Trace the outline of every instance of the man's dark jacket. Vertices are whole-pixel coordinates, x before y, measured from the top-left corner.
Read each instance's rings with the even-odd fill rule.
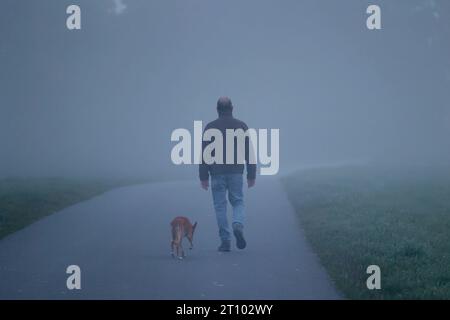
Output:
[[[232,116],[232,111],[227,110],[219,113],[219,118],[207,124],[204,131],[214,128],[221,131],[223,138],[223,164],[216,164],[216,163],[209,165],[202,162],[199,166],[199,176],[201,181],[209,180],[209,175],[230,174],[243,174],[244,168],[244,164],[237,164],[236,157],[237,159],[237,140],[235,137],[234,164],[225,164],[226,156],[226,129],[242,129],[247,132],[248,127],[244,122],[237,119]],[[247,179],[255,179],[256,175],[256,164],[249,164],[249,146],[250,146],[248,137],[246,137],[245,144],[245,156],[247,171]],[[210,141],[203,141],[202,146],[202,158],[203,156],[203,151]]]

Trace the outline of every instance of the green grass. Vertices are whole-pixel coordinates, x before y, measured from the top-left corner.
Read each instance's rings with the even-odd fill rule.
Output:
[[[76,203],[88,199],[112,189],[121,186],[141,182],[134,180],[128,180],[110,179],[98,180],[64,179],[60,178],[42,179],[12,179],[0,179],[0,239],[44,217]]]
[[[450,299],[450,170],[446,168],[435,169],[419,167],[409,168],[348,167],[344,168],[315,169],[296,173],[282,179],[290,200],[297,212],[302,226],[310,243],[339,290],[349,299]],[[366,286],[366,267],[373,264],[381,267],[381,290],[368,290]]]

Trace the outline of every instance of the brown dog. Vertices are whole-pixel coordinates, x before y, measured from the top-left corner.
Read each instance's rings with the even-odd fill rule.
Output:
[[[177,217],[171,222],[172,232],[171,253],[172,257],[175,257],[175,247],[176,249],[176,256],[180,259],[184,259],[185,255],[182,245],[182,239],[186,236],[190,243],[190,249],[194,248],[193,247],[193,237],[195,229],[197,225],[197,221],[192,225],[188,218],[179,216],[181,217]],[[180,248],[181,250],[181,257],[180,254]]]

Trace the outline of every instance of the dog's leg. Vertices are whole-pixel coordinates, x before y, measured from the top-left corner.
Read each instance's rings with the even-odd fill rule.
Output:
[[[181,259],[185,258],[185,254],[182,244],[182,242],[180,242],[180,245],[179,243],[181,250],[181,255],[180,259]]]
[[[179,225],[176,230],[176,240],[175,240],[177,248],[177,257],[180,259],[182,259],[182,256],[180,256],[180,248],[183,255],[182,242],[182,236],[183,230]]]
[[[179,260],[183,259],[184,252],[182,247],[181,242],[177,242],[177,255],[178,259],[181,259]]]

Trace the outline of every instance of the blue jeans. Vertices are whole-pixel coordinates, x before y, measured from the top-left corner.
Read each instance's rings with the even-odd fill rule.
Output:
[[[243,174],[223,174],[221,175],[217,175],[211,176],[211,187],[214,205],[219,231],[219,235],[222,241],[226,241],[231,239],[231,235],[227,217],[227,202],[226,195],[228,190],[228,199],[233,209],[232,223],[240,223],[244,225],[245,212],[243,190]]]

